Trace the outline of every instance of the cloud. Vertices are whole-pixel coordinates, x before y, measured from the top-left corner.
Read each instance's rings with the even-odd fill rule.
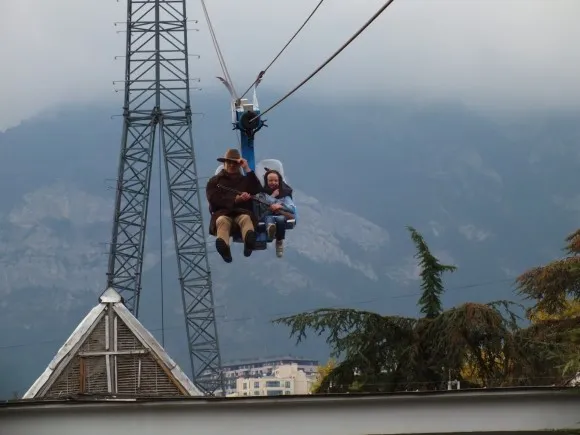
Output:
[[[580,11],[579,0],[497,0],[397,0],[360,37],[299,93],[305,96],[333,93],[347,97],[376,95],[397,96],[419,100],[454,100],[481,107],[565,107],[580,102],[580,53],[573,44],[580,39],[580,28],[575,21]],[[0,128],[6,127],[57,104],[98,101],[108,98],[121,102],[121,94],[113,93],[111,81],[123,78],[123,59],[113,62],[114,56],[124,54],[125,34],[113,22],[125,20],[126,2],[91,0],[3,0],[0,27],[2,66]],[[313,0],[282,2],[267,0],[247,0],[243,2],[214,0],[207,5],[223,51],[237,86],[241,91],[279,50],[315,5]],[[302,33],[268,73],[263,85],[275,88],[280,95],[298,83],[356,31],[382,4],[384,0],[326,1]],[[199,19],[188,27],[200,29],[189,33],[190,53],[203,56],[190,62],[192,74],[201,78],[204,89],[221,87],[215,78],[220,72],[199,2],[191,0],[187,2],[189,20]]]
[[[479,228],[472,224],[465,225],[461,225],[458,230],[467,240],[472,241],[482,242],[489,238],[492,234],[491,232],[483,229]]]

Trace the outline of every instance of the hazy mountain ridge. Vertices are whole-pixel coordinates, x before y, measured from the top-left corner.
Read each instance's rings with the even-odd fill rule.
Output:
[[[3,336],[1,345],[20,345],[19,339],[30,342],[50,340],[61,334],[64,341],[66,326],[71,329],[95,302],[104,285],[107,259],[105,239],[109,236],[112,207],[106,198],[88,194],[75,187],[60,181],[24,195],[22,203],[9,212],[0,223],[2,230],[2,303],[0,307],[0,328],[13,334]],[[235,246],[236,259],[233,265],[224,265],[213,251],[213,238],[208,239],[214,279],[214,287],[221,342],[226,354],[247,355],[248,346],[261,347],[269,335],[256,335],[256,328],[271,319],[268,314],[284,312],[276,307],[284,306],[292,312],[297,308],[311,308],[317,304],[330,304],[345,297],[330,286],[324,286],[321,277],[311,277],[314,269],[294,264],[294,257],[303,257],[309,263],[337,264],[359,273],[361,278],[377,279],[376,265],[352,260],[339,245],[343,237],[338,220],[349,227],[372,228],[381,239],[354,241],[361,253],[369,246],[375,250],[389,238],[385,231],[362,218],[336,208],[328,209],[316,199],[296,190],[296,202],[301,211],[302,220],[299,227],[289,233],[285,260],[276,259],[272,250],[254,253],[250,259],[242,257],[239,246]],[[151,246],[147,251],[144,269],[145,274],[141,315],[152,326],[159,325],[159,314],[147,300],[153,298],[159,274],[159,250]],[[176,283],[169,283],[167,287],[166,310],[170,339],[176,349],[172,354],[187,367],[184,341],[179,340],[182,331],[174,331],[180,324],[173,318],[183,313]],[[166,275],[174,282],[175,269],[172,240],[168,238],[165,253]],[[42,353],[43,357],[34,366],[39,371],[61,343],[55,342]],[[286,331],[278,331],[275,335],[279,354],[287,350]],[[13,358],[4,353],[0,362],[9,366]],[[151,229],[156,227],[156,220],[153,216],[149,223]],[[240,289],[250,294],[240,295]]]
[[[72,292],[79,285],[89,285],[75,274],[82,271],[82,277],[94,279],[104,274],[108,245],[102,241],[109,237],[112,214],[112,199],[89,194],[72,185],[60,181],[24,195],[22,204],[14,208],[0,221],[4,241],[0,253],[12,259],[12,269],[18,275],[10,278],[7,270],[3,270],[4,292],[10,293],[24,287],[37,285],[43,283],[50,286],[57,285]],[[349,240],[363,251],[376,251],[388,241],[388,234],[385,230],[361,217],[339,209],[326,207],[319,201],[297,190],[294,198],[300,211],[300,224],[295,231],[288,231],[287,249],[293,250],[312,261],[326,263],[339,263],[359,271],[371,279],[376,280],[377,275],[370,266],[352,259],[340,246],[340,239]],[[159,262],[159,251],[147,252],[150,261],[145,260],[145,271]],[[172,239],[167,237],[165,245],[165,257],[173,257]],[[275,258],[270,250],[270,258],[261,256],[260,261],[270,261],[274,264],[286,264]],[[152,215],[149,227],[154,229],[159,221]],[[214,238],[208,236],[209,250],[212,251]],[[100,267],[87,271],[82,268],[93,264]],[[92,291],[100,291],[98,285]]]
[[[347,305],[399,314],[415,314],[418,271],[405,225],[412,225],[424,233],[437,256],[460,267],[447,281],[450,286],[506,280],[530,266],[559,254],[562,237],[575,226],[579,210],[574,171],[580,157],[577,150],[580,128],[571,117],[551,117],[500,124],[455,107],[419,108],[357,103],[346,113],[337,108],[298,102],[282,107],[259,137],[258,158],[282,158],[299,207],[299,226],[289,233],[284,260],[277,259],[272,249],[244,258],[238,245],[234,250],[234,264],[224,265],[215,252],[210,254],[223,358],[294,352],[287,330],[267,323],[278,315],[329,305]],[[111,222],[120,133],[119,122],[105,123],[113,109],[78,108],[59,116],[28,121],[0,136],[0,191],[5,200],[0,205],[0,331],[0,345],[25,344],[0,356],[0,396],[25,388],[48,362],[63,339],[93,304],[104,283]],[[234,143],[227,112],[210,98],[202,104],[207,112],[224,114],[217,121],[209,116],[196,128],[196,150],[201,176],[214,173],[216,157]],[[140,319],[151,329],[159,328],[159,264],[156,180],[153,182]],[[188,368],[170,229],[164,222],[167,348],[183,367]],[[508,284],[493,284],[486,287],[448,292],[446,304],[468,299],[483,300],[512,296]],[[298,353],[324,359],[326,349],[317,342],[308,342]],[[22,364],[21,378],[3,379],[2,367],[14,367],[33,353],[37,357]],[[213,238],[208,238],[209,250],[214,251]],[[37,344],[47,339],[57,341],[44,345]]]

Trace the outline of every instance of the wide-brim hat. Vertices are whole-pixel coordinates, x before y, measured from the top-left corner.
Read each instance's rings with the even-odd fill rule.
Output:
[[[223,163],[227,161],[239,162],[238,161],[242,158],[238,149],[228,149],[225,154],[224,157],[217,158],[217,161]]]

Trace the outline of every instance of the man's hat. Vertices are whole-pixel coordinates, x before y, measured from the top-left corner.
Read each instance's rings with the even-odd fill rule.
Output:
[[[236,149],[228,149],[225,154],[224,157],[217,158],[217,161],[220,162],[224,163],[226,161],[231,161],[238,162],[241,158],[240,152]]]

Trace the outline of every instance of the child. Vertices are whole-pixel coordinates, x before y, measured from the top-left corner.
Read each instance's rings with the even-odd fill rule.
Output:
[[[279,259],[283,256],[283,242],[285,238],[286,224],[286,219],[295,219],[296,213],[296,208],[292,198],[292,189],[284,181],[282,176],[278,171],[267,169],[264,178],[264,187],[263,192],[270,196],[269,201],[271,201],[270,210],[271,214],[266,215],[264,219],[267,226],[267,232],[270,239],[276,239],[276,254]]]

